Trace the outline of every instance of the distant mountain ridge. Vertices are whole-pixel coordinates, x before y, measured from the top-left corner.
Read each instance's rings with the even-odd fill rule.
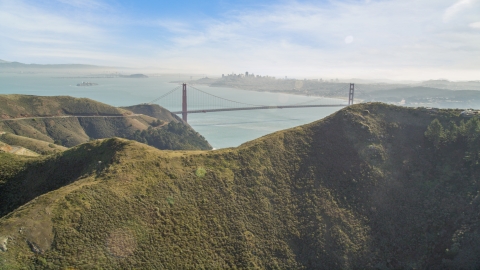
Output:
[[[371,101],[390,102],[398,104],[402,102],[408,106],[425,106],[425,104],[432,104],[429,106],[438,107],[463,108],[480,108],[480,91],[476,90],[459,90],[443,89],[421,86],[414,87],[407,87],[388,90],[367,92],[360,93],[357,95],[361,100]]]
[[[28,64],[17,62],[7,62],[9,61],[0,60],[0,68],[10,68],[14,69],[19,68],[26,68],[53,69],[103,69],[107,67],[93,65],[77,64]]]

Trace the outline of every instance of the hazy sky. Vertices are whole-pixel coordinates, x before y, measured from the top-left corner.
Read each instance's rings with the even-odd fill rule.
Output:
[[[114,66],[153,67],[159,71],[213,74],[250,72],[265,75],[325,78],[353,78],[428,79],[446,78],[453,80],[480,80],[480,0],[375,0],[307,1],[218,0],[206,1],[171,0],[167,1],[83,0],[0,0],[0,59],[30,63],[77,63]]]

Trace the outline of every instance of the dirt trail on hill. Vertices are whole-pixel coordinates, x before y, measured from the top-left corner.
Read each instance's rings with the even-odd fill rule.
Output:
[[[129,115],[109,116],[96,115],[90,116],[82,116],[70,115],[56,116],[36,117],[28,117],[18,118],[4,119],[0,119],[0,121],[12,121],[21,120],[36,119],[40,119],[59,118],[119,118],[130,117],[145,116],[142,114],[131,114],[133,115]]]

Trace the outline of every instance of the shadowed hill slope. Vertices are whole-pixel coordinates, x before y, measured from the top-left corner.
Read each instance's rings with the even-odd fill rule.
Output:
[[[106,142],[97,141],[90,144],[84,144],[74,148],[60,155],[56,155],[48,158],[41,158],[37,159],[18,157],[6,154],[1,157],[0,170],[7,172],[2,174],[2,181],[0,183],[1,190],[0,203],[0,215],[4,215],[21,205],[33,199],[38,196],[71,183],[83,175],[88,175],[108,165],[112,157],[117,150],[121,149],[121,144],[116,144],[114,139]],[[14,178],[10,177],[14,174]]]
[[[39,170],[34,164],[43,163],[42,168],[51,168],[52,172],[43,174],[53,180],[75,168],[70,178],[56,182],[50,190],[37,191],[44,194],[0,218],[0,239],[6,239],[5,251],[0,253],[0,266],[13,268],[29,265],[39,268],[63,268],[71,266],[78,268],[248,268],[313,269],[366,268],[389,269],[427,268],[472,269],[479,267],[480,222],[478,215],[479,170],[477,156],[470,150],[480,124],[474,120],[462,124],[457,111],[424,111],[381,104],[362,104],[344,109],[318,122],[265,136],[234,149],[204,152],[160,151],[131,141],[112,139],[91,143],[45,158],[13,158],[0,172],[3,183],[0,192],[7,192],[4,187],[22,185],[20,178],[27,182]],[[74,162],[54,165],[73,156],[82,156],[89,152],[102,156],[105,166],[96,169],[94,157],[78,169]],[[454,137],[452,120],[460,130]]]
[[[111,106],[85,98],[76,98],[64,96],[50,97],[19,95],[0,95],[0,130],[22,136],[70,147],[96,139],[115,137],[119,137],[139,140],[144,143],[148,143],[162,149],[187,149],[191,150],[200,149],[207,150],[212,148],[207,141],[189,126],[178,120],[163,108],[157,109],[153,115],[161,117],[158,118],[142,114],[135,114],[128,110]],[[167,129],[168,124],[173,121],[176,128]]]

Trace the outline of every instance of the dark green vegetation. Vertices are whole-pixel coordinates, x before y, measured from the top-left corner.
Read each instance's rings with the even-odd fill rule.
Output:
[[[154,128],[156,133],[165,135],[162,142],[154,141],[158,136],[145,141],[159,147],[168,145],[166,149],[178,150],[185,149],[201,149],[206,150],[211,148],[207,141],[186,124],[176,118],[171,113],[157,105],[140,105],[130,107],[140,111],[151,112],[151,116],[142,112],[136,114],[132,111],[111,106],[85,98],[75,98],[66,96],[50,97],[19,95],[0,95],[0,130],[21,136],[69,147],[84,143],[94,139],[117,137],[133,139],[136,132]],[[166,126],[172,121],[177,122],[185,132],[181,133],[170,133]],[[189,143],[182,144],[188,140]],[[168,140],[168,144],[163,143]]]
[[[146,130],[140,131],[137,130],[130,138],[136,141],[144,143],[155,147],[159,149],[177,149],[177,145],[182,145],[182,150],[210,149],[211,147],[203,137],[183,123],[172,121],[163,128],[157,129],[150,127]]]
[[[196,133],[193,129],[189,128],[188,124],[184,122],[181,118],[162,107],[156,104],[141,104],[122,108],[138,114],[144,114],[159,119],[163,119],[163,122],[158,121],[152,124],[153,127],[162,125],[166,125],[164,129],[154,129],[150,128],[142,131],[137,131],[131,136],[129,138],[155,147],[161,149],[175,149],[174,145],[183,145],[183,150],[207,149],[211,149],[211,147],[201,135]]]
[[[476,165],[480,163],[480,122],[479,118],[475,117],[465,122],[464,120],[460,121],[459,125],[452,120],[445,129],[439,120],[435,119],[428,127],[425,136],[433,143],[436,148],[441,149],[455,148],[460,147],[469,149],[466,153],[465,159],[472,162],[472,166]]]
[[[160,151],[136,142],[119,139],[110,139],[84,144],[52,156],[29,158],[0,154],[0,197],[8,196],[2,203],[4,216],[0,219],[0,250],[3,240],[5,252],[0,251],[0,266],[7,269],[27,267],[43,269],[62,269],[70,266],[80,269],[102,268],[106,269],[153,268],[184,269],[200,268],[359,269],[474,269],[480,268],[479,166],[472,157],[472,143],[478,139],[478,120],[462,121],[459,110],[427,111],[373,103],[351,106],[315,123],[268,135],[235,148],[216,151]]]

